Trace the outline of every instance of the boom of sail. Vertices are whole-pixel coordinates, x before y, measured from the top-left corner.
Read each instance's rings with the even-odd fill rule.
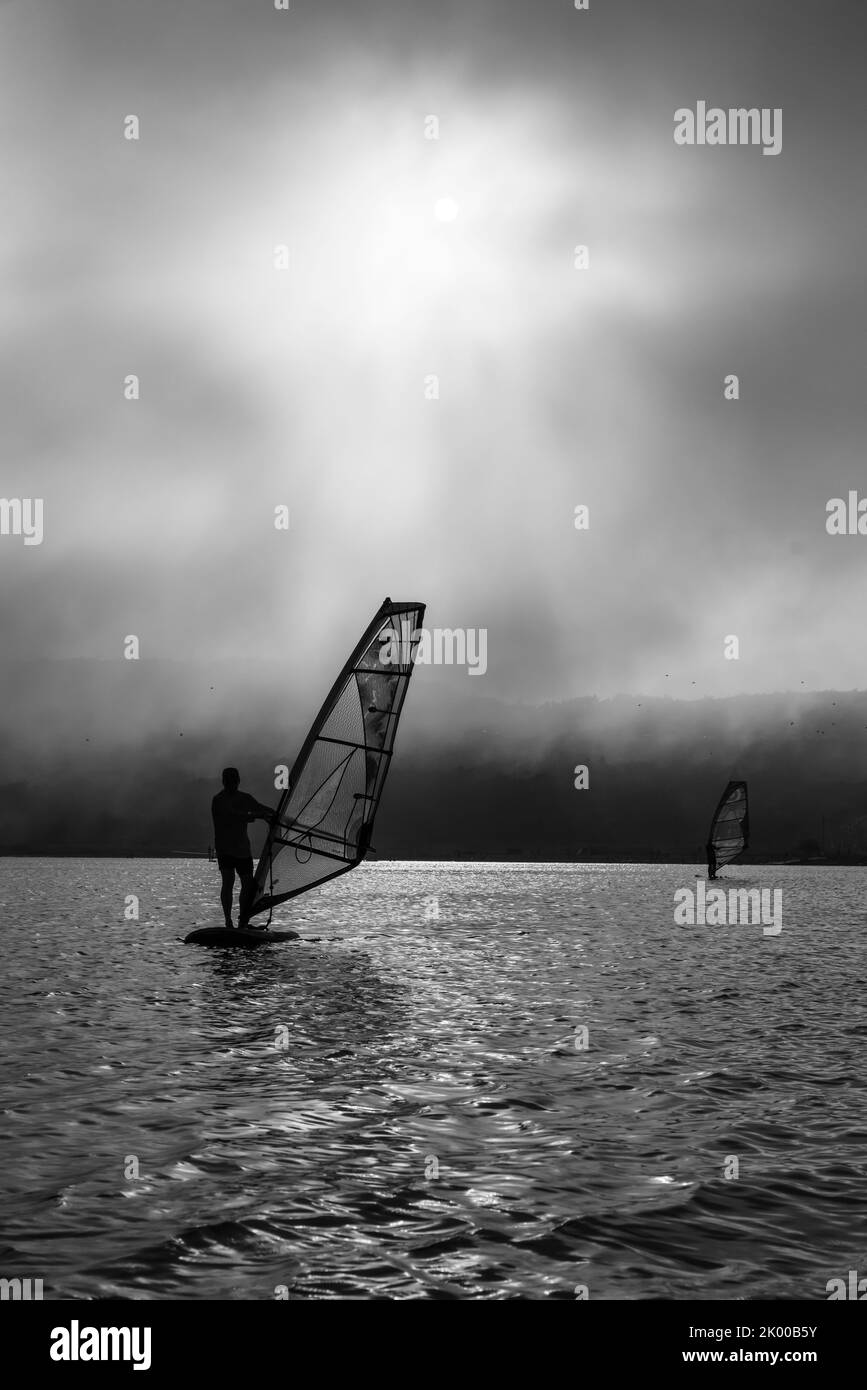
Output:
[[[717,870],[735,859],[749,846],[749,826],[747,785],[746,781],[730,781],[720,799],[712,820],[707,846],[709,876],[714,877]]]
[[[295,761],[257,866],[252,917],[361,864],[369,847],[374,822],[391,758],[400,714],[406,696],[425,608],[421,603],[394,603],[387,598],[368,626],[333,685]]]

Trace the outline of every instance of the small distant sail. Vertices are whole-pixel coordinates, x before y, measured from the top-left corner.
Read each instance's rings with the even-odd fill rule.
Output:
[[[319,885],[359,864],[365,858],[392,754],[400,714],[406,696],[425,608],[420,603],[393,603],[387,598],[358,642],[325,701],[297,757],[257,866],[252,916]]]
[[[712,820],[707,847],[709,877],[715,877],[717,870],[735,859],[749,846],[749,827],[747,785],[746,781],[730,781],[719,802]]]

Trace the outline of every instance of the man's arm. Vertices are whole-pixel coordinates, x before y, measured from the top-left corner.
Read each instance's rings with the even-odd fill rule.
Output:
[[[216,800],[212,805],[212,814],[215,825],[220,821],[240,821],[246,824],[259,818],[271,820],[276,813],[256,800],[251,796],[246,796],[243,808],[235,808],[219,805]]]

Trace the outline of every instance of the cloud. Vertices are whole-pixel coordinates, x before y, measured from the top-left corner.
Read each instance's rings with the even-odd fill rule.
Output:
[[[817,18],[792,39],[788,9],[727,15],[716,36],[683,5],[580,14],[518,6],[332,8],[283,16],[228,4],[122,6],[91,3],[4,9],[1,113],[16,125],[8,178],[14,212],[0,227],[0,265],[4,277],[3,494],[44,496],[46,540],[37,550],[0,537],[0,613],[6,657],[120,657],[121,638],[134,631],[148,656],[192,661],[285,659],[287,699],[306,697],[298,653],[329,648],[333,667],[384,595],[427,599],[431,624],[489,628],[488,694],[539,701],[620,689],[689,695],[859,682],[860,541],[825,536],[824,500],[858,484],[865,420],[857,374],[863,308],[855,116],[863,103],[847,63],[823,67],[831,41]],[[696,97],[785,106],[783,155],[770,161],[749,150],[678,150],[671,137],[673,110]],[[771,64],[775,19],[786,18],[787,65]],[[722,660],[724,636],[742,636],[740,663]],[[740,402],[722,400],[723,376],[741,376]],[[122,119],[140,114],[142,140],[122,140]],[[591,531],[574,531],[576,503],[591,506]],[[274,532],[276,504],[290,505],[291,531]],[[453,198],[458,214],[445,224],[434,213],[439,199]],[[590,245],[590,271],[573,269],[575,244]],[[289,245],[289,273],[273,270],[273,248]],[[123,380],[140,376],[141,400],[123,400]],[[440,117],[440,140],[424,140],[424,118]],[[425,399],[424,380],[439,377],[439,400]]]

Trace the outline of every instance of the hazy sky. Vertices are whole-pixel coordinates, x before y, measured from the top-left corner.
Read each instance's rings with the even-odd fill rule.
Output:
[[[626,691],[698,695],[865,684],[866,538],[826,534],[826,500],[866,486],[863,3],[593,1],[587,14],[560,0],[529,4],[293,1],[289,14],[240,0],[8,0],[0,8],[1,497],[44,497],[43,545],[0,536],[0,624],[4,657],[121,657],[124,635],[139,635],[143,657],[283,658],[307,671],[312,643],[328,654],[328,678],[383,597],[426,600],[430,626],[488,628],[488,674],[448,673],[468,693],[541,700]],[[782,108],[782,152],[674,145],[674,110],[697,103]],[[722,399],[727,372],[740,375],[741,400]],[[274,530],[274,506],[290,506],[291,531]],[[723,660],[725,635],[740,636],[740,661]],[[572,525],[577,503],[591,506],[589,533]],[[124,400],[126,374],[141,377],[141,400]],[[590,245],[590,270],[573,268],[576,244]],[[289,245],[289,271],[273,267],[277,243]],[[138,142],[122,138],[128,114],[142,123]],[[439,376],[439,400],[424,398],[427,375]],[[437,220],[442,199],[456,204],[454,221]],[[427,116],[439,118],[439,140],[425,139]]]

